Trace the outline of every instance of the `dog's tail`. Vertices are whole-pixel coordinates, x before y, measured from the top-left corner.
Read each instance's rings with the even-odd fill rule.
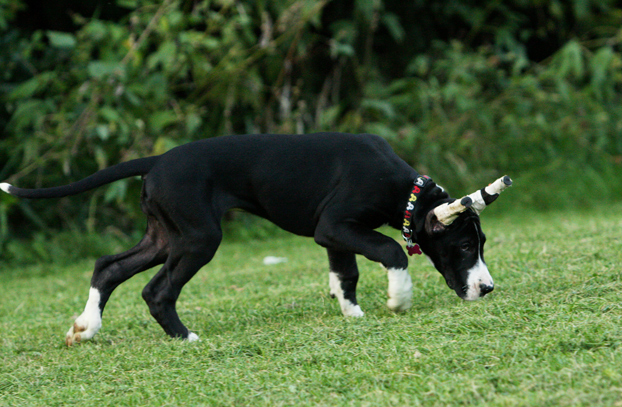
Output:
[[[144,175],[148,173],[158,160],[160,156],[152,156],[133,160],[117,164],[99,171],[81,180],[67,185],[49,188],[31,189],[26,189],[15,187],[7,183],[0,183],[0,189],[12,195],[22,198],[36,199],[47,198],[59,198],[74,195],[121,179],[139,175]]]

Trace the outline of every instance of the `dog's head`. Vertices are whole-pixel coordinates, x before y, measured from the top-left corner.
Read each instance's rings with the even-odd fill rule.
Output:
[[[480,225],[479,215],[484,208],[495,200],[503,190],[512,184],[511,178],[505,176],[484,188],[459,200],[447,198],[433,208],[428,210],[417,234],[417,240],[422,250],[445,279],[449,287],[455,291],[458,296],[466,300],[475,300],[491,292],[494,288],[494,284],[484,259],[484,246],[486,239]]]

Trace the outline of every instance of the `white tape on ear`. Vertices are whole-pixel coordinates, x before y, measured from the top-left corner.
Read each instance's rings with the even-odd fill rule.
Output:
[[[474,193],[468,195],[473,201],[473,203],[471,207],[478,215],[486,208],[486,204],[484,200],[480,189]]]
[[[492,200],[498,196],[501,192],[507,188],[512,185],[512,181],[509,176],[506,175],[498,179],[489,185],[484,188],[485,194],[495,197]],[[467,196],[469,196],[473,200],[473,204],[471,207],[475,212],[478,216],[487,206],[486,202],[482,193],[482,190],[479,190]],[[491,200],[487,201],[490,205]]]
[[[471,206],[473,202],[471,198],[467,196],[455,201],[451,203],[445,203],[436,207],[434,210],[434,213],[439,221],[446,226],[450,225],[458,216],[459,214],[463,212]]]
[[[512,185],[512,180],[507,175],[505,176],[500,178],[495,181],[486,187],[485,186],[485,190],[488,194],[492,195],[499,194],[504,190],[510,186]]]

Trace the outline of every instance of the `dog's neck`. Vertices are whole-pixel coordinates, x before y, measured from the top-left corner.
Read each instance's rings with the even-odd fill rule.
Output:
[[[428,212],[437,206],[443,203],[451,200],[448,194],[429,177],[419,175],[411,181],[409,195],[400,202],[399,212],[400,225],[398,229],[402,230],[402,234],[408,245],[417,243],[417,236],[425,232],[425,222]]]
[[[414,180],[411,192],[408,198],[404,212],[402,228],[402,236],[406,242],[409,249],[409,254],[412,254],[410,248],[416,246],[415,227],[415,210],[419,204],[418,202],[420,197],[428,184],[432,182],[431,178],[426,175],[420,175]]]

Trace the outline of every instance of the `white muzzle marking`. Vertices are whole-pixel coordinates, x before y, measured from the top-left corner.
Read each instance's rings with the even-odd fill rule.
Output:
[[[486,265],[483,261],[480,256],[476,264],[469,270],[466,285],[466,295],[464,299],[470,301],[479,299],[482,293],[481,288],[483,286],[494,286],[494,283]]]

